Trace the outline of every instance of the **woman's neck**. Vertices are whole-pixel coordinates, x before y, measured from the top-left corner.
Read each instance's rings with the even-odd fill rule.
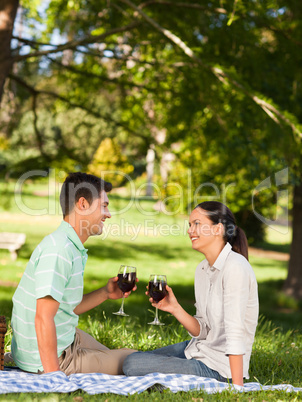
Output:
[[[219,255],[223,249],[225,245],[224,243],[220,243],[219,246],[216,244],[212,246],[214,247],[209,248],[204,252],[203,253],[205,256],[211,267],[212,266],[213,266]]]

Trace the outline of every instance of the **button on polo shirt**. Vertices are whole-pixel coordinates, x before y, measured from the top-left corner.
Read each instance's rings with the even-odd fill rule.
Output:
[[[40,358],[37,342],[35,327],[36,300],[46,296],[50,296],[60,303],[58,311],[54,319],[57,336],[57,353],[59,357],[66,348],[74,341],[75,329],[78,324],[78,317],[73,310],[82,301],[83,293],[83,274],[87,259],[87,252],[75,231],[67,222],[63,221],[58,229],[50,235],[46,236],[33,252],[13,298],[12,329],[13,329],[12,350],[13,357],[17,365],[25,371],[33,372],[44,371]]]

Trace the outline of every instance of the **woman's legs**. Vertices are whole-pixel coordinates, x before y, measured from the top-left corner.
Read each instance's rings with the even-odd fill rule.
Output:
[[[189,342],[190,341],[184,341],[179,343],[170,345],[150,351],[150,353],[163,355],[166,356],[171,356],[186,359],[186,357],[184,352]]]
[[[186,359],[184,351],[189,341],[187,341],[165,347],[149,352],[137,352],[130,355],[124,360],[123,369],[124,373],[128,376],[141,376],[156,372],[168,374],[174,373],[175,374],[185,374],[194,375],[202,377],[214,378],[220,381],[228,382],[227,380],[216,371],[211,369],[201,362],[195,359]]]

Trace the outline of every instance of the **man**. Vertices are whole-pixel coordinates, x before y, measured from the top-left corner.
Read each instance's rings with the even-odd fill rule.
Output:
[[[98,342],[94,338],[77,328],[79,315],[99,305],[108,299],[120,299],[123,295],[117,284],[117,277],[109,279],[107,285],[88,294],[83,295],[83,274],[87,259],[87,251],[83,245],[90,236],[101,235],[105,220],[111,217],[108,207],[109,203],[107,194],[112,188],[111,184],[95,176],[82,173],[70,173],[63,184],[60,196],[60,202],[63,213],[63,221],[57,230],[44,238],[34,251],[27,266],[13,298],[12,327],[13,331],[12,346],[12,356],[18,367],[25,371],[37,373],[47,373],[60,370],[68,374],[77,373],[100,372],[110,374],[123,374],[122,369],[123,361],[134,350],[126,349],[111,350]]]

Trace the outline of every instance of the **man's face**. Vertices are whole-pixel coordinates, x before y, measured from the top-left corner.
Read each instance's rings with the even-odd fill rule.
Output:
[[[106,191],[101,191],[99,198],[94,199],[90,206],[86,210],[82,220],[82,229],[87,231],[87,236],[94,236],[102,234],[103,230],[104,223],[107,218],[112,218],[108,208],[109,200]]]

